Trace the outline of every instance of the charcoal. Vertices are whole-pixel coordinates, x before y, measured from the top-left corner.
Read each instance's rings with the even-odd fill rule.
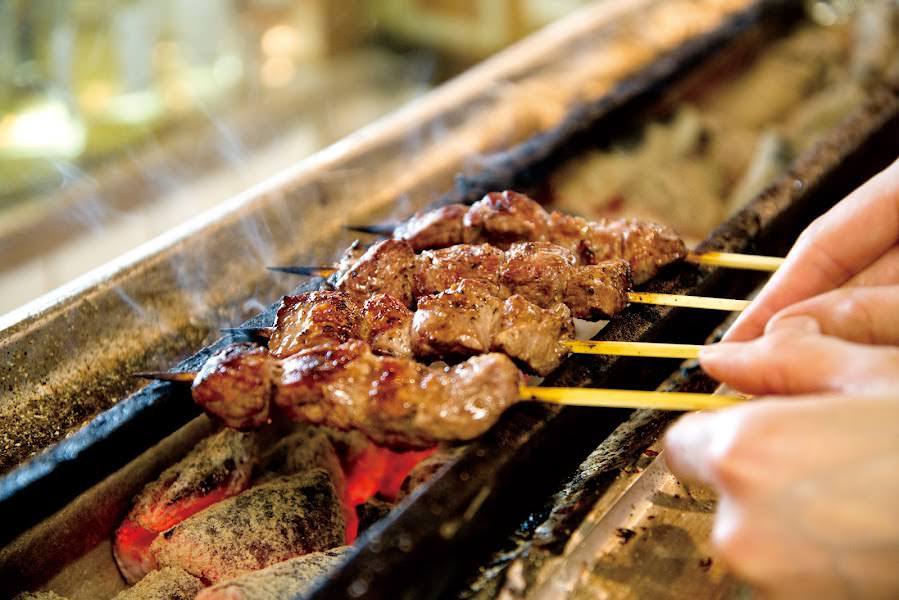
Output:
[[[361,504],[356,507],[356,512],[359,520],[358,533],[361,534],[377,522],[386,517],[396,504],[376,497],[374,497]]]
[[[197,596],[197,600],[267,600],[277,598],[293,598],[308,591],[317,578],[332,569],[343,557],[348,550],[347,545],[325,551],[307,554],[276,564],[259,571],[240,576],[218,584],[204,590]]]
[[[167,567],[150,573],[129,589],[122,592],[115,596],[112,600],[193,600],[203,587],[201,581],[180,568]]]
[[[324,469],[316,469],[299,475],[276,478],[219,503],[191,517],[160,535],[151,546],[151,551],[160,566],[178,566],[209,584],[260,569],[297,556],[338,546],[344,542],[345,524],[341,500],[329,474]]]
[[[299,474],[317,468],[326,470],[331,476],[332,482],[340,495],[343,496],[345,488],[345,479],[336,450],[325,428],[304,425],[300,430],[285,437],[264,454],[259,464],[256,477],[259,482],[265,482],[277,477]]]

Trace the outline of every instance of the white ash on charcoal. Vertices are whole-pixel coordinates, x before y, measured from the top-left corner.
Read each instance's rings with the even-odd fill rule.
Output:
[[[16,595],[12,600],[68,600],[68,599],[51,591],[39,591],[37,592],[26,592]]]
[[[129,589],[123,591],[116,595],[112,600],[193,600],[204,587],[200,580],[181,569],[177,568],[167,567],[148,574],[135,585]]]
[[[160,566],[177,566],[208,583],[213,583],[260,569],[294,557],[344,544],[345,526],[342,502],[329,474],[325,470],[317,469],[300,475],[276,478],[217,504],[189,518],[160,535],[151,546],[151,551]]]
[[[268,600],[276,598],[293,598],[308,591],[318,578],[332,570],[342,559],[348,550],[348,545],[321,552],[315,552],[275,564],[264,569],[228,580],[201,591],[195,600]]]
[[[180,461],[163,471],[157,479],[145,486],[137,496],[133,507],[116,532],[113,545],[114,558],[126,582],[133,584],[157,566],[149,552],[149,547],[158,534],[172,527],[187,518],[224,499],[235,495],[249,487],[252,473],[258,454],[256,434],[224,429],[203,440]]]

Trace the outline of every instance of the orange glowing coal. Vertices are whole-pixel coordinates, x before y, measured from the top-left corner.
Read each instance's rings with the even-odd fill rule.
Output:
[[[377,495],[388,501],[395,501],[399,493],[401,485],[413,467],[433,453],[435,448],[420,451],[396,452],[370,443],[361,453],[354,457],[346,467],[347,544],[355,540],[358,530],[358,519],[355,508]]]

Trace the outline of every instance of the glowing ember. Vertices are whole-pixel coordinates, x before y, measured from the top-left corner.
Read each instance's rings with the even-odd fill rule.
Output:
[[[347,541],[348,544],[355,540],[358,530],[358,520],[355,507],[364,503],[377,494],[388,501],[395,501],[403,481],[414,466],[434,452],[434,448],[421,451],[397,452],[371,444],[355,457],[346,466]]]

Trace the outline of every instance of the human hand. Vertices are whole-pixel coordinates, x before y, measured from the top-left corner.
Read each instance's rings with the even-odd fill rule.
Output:
[[[770,321],[764,336],[747,342],[725,342],[704,347],[700,353],[700,364],[708,374],[742,392],[757,395],[769,394],[788,395],[822,392],[873,393],[899,389],[899,347],[863,344],[857,341],[891,344],[899,332],[899,326],[894,321],[897,313],[889,309],[890,305],[899,306],[899,288],[867,288],[850,294],[842,292],[820,296],[801,305],[794,305]],[[854,308],[864,302],[874,302],[880,297],[882,306],[866,311]],[[842,303],[848,306],[849,310],[834,309]],[[891,290],[876,297],[876,291]]]
[[[736,574],[755,586],[762,596],[773,598],[899,598],[899,523],[894,511],[899,502],[899,397],[895,394],[877,397],[823,396],[760,400],[717,412],[687,414],[670,429],[665,438],[665,457],[671,469],[682,481],[703,483],[717,488],[719,499],[712,541],[722,561]]]
[[[842,286],[862,286],[899,284],[899,159],[859,188],[808,227],[799,238],[784,262],[749,308],[744,312],[725,336],[725,341],[746,341],[760,336],[770,318],[785,307]]]

